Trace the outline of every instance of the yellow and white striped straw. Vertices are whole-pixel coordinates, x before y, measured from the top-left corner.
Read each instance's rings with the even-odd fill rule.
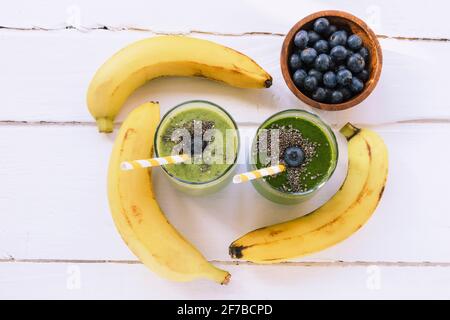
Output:
[[[234,176],[233,181],[236,184],[246,182],[251,180],[258,179],[263,177],[277,174],[282,172],[286,170],[285,166],[280,164],[281,165],[278,165],[249,172],[240,174]]]
[[[170,164],[175,164],[185,162],[191,157],[186,154],[181,155],[177,155],[157,158],[139,160],[125,161],[120,164],[120,168],[125,171],[136,169],[152,167]]]

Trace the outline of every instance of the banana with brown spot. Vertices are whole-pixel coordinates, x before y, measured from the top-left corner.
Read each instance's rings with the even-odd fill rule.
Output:
[[[272,77],[254,61],[242,53],[214,42],[185,36],[160,36],[137,41],[122,49],[106,61],[99,69],[91,81],[88,89],[87,98],[88,109],[96,121],[100,132],[112,132],[114,119],[127,99],[136,89],[152,79],[164,76],[199,76],[223,82],[235,87],[244,88],[269,88],[272,83]]]
[[[145,265],[158,274],[168,279],[179,281],[189,281],[200,278],[206,278],[225,285],[230,279],[229,273],[216,267],[207,261],[198,250],[183,237],[170,223],[160,209],[153,192],[151,174],[151,170],[138,170],[124,171],[120,169],[120,164],[125,160],[150,158],[153,151],[153,141],[156,127],[159,121],[159,105],[155,103],[147,103],[132,111],[123,124],[115,141],[110,160],[108,176],[108,193],[109,203],[113,219],[120,234],[125,242],[132,251]]]
[[[341,188],[326,204],[307,215],[293,220],[258,229],[247,234],[232,243],[229,249],[230,255],[234,258],[243,259],[257,263],[274,263],[299,257],[322,250],[338,243],[349,237],[363,226],[368,220],[376,208],[384,191],[388,170],[388,152],[383,140],[375,132],[365,129],[357,129],[348,123],[341,131],[349,140],[348,149],[349,167],[347,177]]]

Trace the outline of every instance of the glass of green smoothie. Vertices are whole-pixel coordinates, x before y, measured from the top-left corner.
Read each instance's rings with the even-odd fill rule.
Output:
[[[177,189],[192,195],[201,195],[208,194],[218,191],[231,181],[238,157],[240,142],[239,132],[236,124],[232,117],[221,107],[211,102],[200,100],[188,101],[176,106],[167,112],[162,119],[156,131],[154,144],[156,157],[163,157],[173,155],[187,154],[191,157],[189,161],[179,164],[171,164],[162,166],[163,170]]]
[[[321,188],[331,177],[336,167],[338,158],[338,148],[336,138],[331,128],[327,125],[317,116],[306,111],[291,109],[276,114],[267,119],[258,129],[252,144],[248,165],[250,171],[281,164],[285,166],[286,170],[276,175],[254,180],[252,182],[256,190],[267,199],[280,204],[295,204],[307,200]]]

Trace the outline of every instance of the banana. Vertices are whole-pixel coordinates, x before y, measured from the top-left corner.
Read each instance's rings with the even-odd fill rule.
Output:
[[[133,43],[119,51],[104,63],[95,74],[89,86],[87,96],[87,103],[90,112],[96,121],[100,132],[113,132],[113,122],[120,109],[130,94],[149,80],[163,76],[195,76],[204,77],[220,81],[239,88],[269,88],[272,83],[272,77],[255,62],[243,54],[232,49],[210,41],[184,36],[160,36],[146,39]]]
[[[225,285],[230,280],[230,274],[210,264],[169,222],[161,211],[155,198],[152,188],[151,173],[146,170],[140,170],[124,171],[120,170],[120,163],[125,160],[150,158],[152,154],[154,136],[156,127],[159,121],[159,105],[155,103],[146,103],[131,112],[123,124],[115,141],[109,165],[108,180],[108,193],[109,203],[113,219],[120,234],[131,250],[145,265],[158,274],[168,279],[179,281],[189,281],[199,278],[206,278]]]
[[[307,215],[293,220],[257,229],[245,235],[232,243],[229,248],[230,255],[234,258],[243,259],[257,263],[276,263],[313,253],[322,250],[338,243],[349,237],[363,226],[375,210],[382,196],[387,178],[388,166],[388,156],[387,149],[383,141],[375,132],[365,129],[358,129],[348,124],[340,131],[349,139],[348,148],[349,167],[346,179],[340,189],[326,204]]]

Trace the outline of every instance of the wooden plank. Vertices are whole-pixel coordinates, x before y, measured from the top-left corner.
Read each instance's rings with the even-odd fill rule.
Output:
[[[210,1],[149,3],[143,0],[132,0],[125,2],[51,0],[29,1],[5,1],[0,12],[0,61],[2,97],[0,112],[0,147],[2,151],[0,195],[0,299],[31,298],[91,299],[95,298],[200,299],[268,299],[367,298],[382,299],[405,298],[450,298],[450,235],[449,196],[446,173],[450,151],[446,148],[450,134],[450,105],[445,87],[450,66],[444,63],[450,53],[450,30],[447,26],[448,1],[438,0],[425,7],[422,2],[362,0],[351,4],[339,1],[283,0],[275,5],[254,0],[219,2]],[[114,52],[132,41],[162,33],[184,33],[216,41],[237,49],[251,56],[274,76],[274,86],[268,90],[239,90],[202,79],[159,79],[138,90],[129,100],[117,121],[121,121],[133,107],[147,100],[160,100],[163,112],[182,101],[199,98],[211,100],[224,106],[232,113],[250,139],[258,123],[279,110],[294,107],[311,110],[289,92],[281,77],[278,58],[283,36],[298,19],[314,11],[334,8],[349,11],[366,20],[380,36],[385,60],[381,81],[372,96],[357,108],[338,113],[317,112],[337,128],[347,120],[372,127],[383,136],[390,150],[390,175],[384,198],[375,215],[361,231],[340,245],[292,263],[264,266],[246,264],[234,265],[227,253],[227,246],[232,240],[252,229],[298,216],[321,204],[335,192],[345,176],[346,156],[341,157],[338,169],[330,184],[311,202],[295,207],[282,207],[262,199],[250,185],[230,186],[223,191],[207,198],[192,198],[175,191],[158,169],[154,174],[157,197],[171,222],[210,259],[233,274],[230,286],[221,287],[205,281],[183,284],[169,282],[159,278],[140,265],[119,237],[110,217],[106,196],[106,168],[114,136],[98,135],[85,105],[85,95],[89,80],[99,65]],[[345,145],[340,139],[341,154],[345,155]]]
[[[141,265],[107,264],[58,264],[0,263],[0,299],[7,299],[220,299],[450,299],[450,267],[398,267],[394,266],[310,267],[231,265],[220,266],[232,272],[232,279],[229,285],[220,287],[216,284],[205,281],[197,281],[190,283],[177,283],[158,278]]]
[[[319,10],[336,9],[347,11],[359,16],[372,26],[377,33],[393,36],[450,38],[450,31],[447,24],[448,1],[443,0],[433,1],[433,5],[425,6],[422,2],[405,0],[397,1],[380,0],[375,2],[370,0],[362,0],[352,3],[334,0],[323,2],[311,0],[285,0],[264,3],[254,0],[241,1],[235,0],[223,2],[202,0],[198,1],[161,1],[156,4],[143,0],[133,0],[125,2],[114,2],[103,0],[96,1],[80,0],[74,2],[70,0],[53,1],[45,0],[31,2],[23,0],[9,0],[4,4],[0,14],[0,25],[19,28],[64,28],[69,25],[85,30],[101,26],[107,26],[114,30],[126,28],[171,32],[188,32],[194,30],[228,33],[258,32],[286,33],[292,25],[306,15]]]
[[[2,125],[0,129],[0,149],[4,151],[0,165],[0,210],[3,214],[0,226],[0,258],[85,259],[134,259],[117,234],[110,217],[106,196],[106,169],[113,136],[99,135],[92,126],[52,125],[48,126],[18,125]],[[330,249],[302,259],[308,261],[375,261],[450,262],[450,248],[442,244],[450,243],[450,223],[447,182],[443,168],[447,168],[450,151],[446,147],[450,133],[450,126],[443,124],[404,125],[374,127],[384,138],[390,150],[390,175],[384,198],[374,216],[364,228],[350,239]],[[159,170],[155,170],[156,193],[162,207],[176,227],[211,260],[228,260],[227,246],[232,240],[254,228],[295,217],[311,208],[314,204],[295,207],[285,207],[273,204],[260,197],[250,185],[230,186],[221,192],[206,198],[192,198],[174,190]],[[324,200],[331,195],[345,174],[345,167],[341,165],[334,182],[316,203]]]
[[[31,33],[4,31],[0,33],[3,45],[0,54],[0,61],[2,96],[1,121],[92,121],[85,104],[86,91],[90,80],[96,69],[113,53],[125,45],[143,37],[147,34],[130,32],[116,33],[101,31],[85,34],[74,31]],[[391,40],[382,40],[385,59],[383,72],[378,86],[370,97],[357,107],[341,112],[315,111],[332,123],[341,124],[348,120],[368,124],[379,124],[399,121],[423,119],[450,119],[450,104],[446,90],[436,90],[438,85],[447,81],[445,76],[450,70],[449,64],[439,64],[450,56],[450,43],[438,42],[418,42]],[[245,90],[233,88],[203,79],[172,78],[154,80],[131,96],[119,118],[119,122],[134,106],[149,100],[161,101],[163,111],[183,101],[198,98],[210,100],[226,107],[238,121],[259,123],[273,113],[287,107],[312,110],[290,93],[282,78],[278,60],[282,38],[270,36],[223,37],[202,35],[203,38],[214,40],[237,49],[251,56],[274,76],[274,85],[268,90]],[[441,70],[433,73],[433,81],[429,81],[430,70]]]

